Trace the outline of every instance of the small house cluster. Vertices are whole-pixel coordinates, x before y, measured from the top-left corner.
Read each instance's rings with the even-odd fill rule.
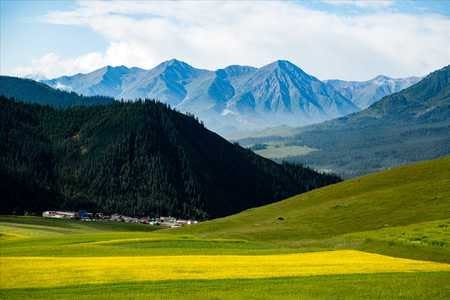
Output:
[[[172,217],[167,217],[163,216],[151,218],[149,217],[132,217],[119,214],[106,215],[102,213],[92,213],[82,210],[77,212],[59,211],[43,211],[42,216],[47,218],[70,219],[78,219],[84,221],[102,221],[100,220],[119,222],[143,224],[147,224],[157,226],[161,226],[171,228],[175,228],[179,227],[198,223],[198,221],[189,219],[179,219]]]
[[[195,220],[185,219],[177,219],[173,217],[165,217],[161,216],[161,217],[151,219],[149,224],[163,226],[173,228],[199,223]]]

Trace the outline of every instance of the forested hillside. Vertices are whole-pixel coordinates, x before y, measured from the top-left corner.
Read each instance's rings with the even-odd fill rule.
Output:
[[[0,95],[7,97],[18,99],[25,102],[36,103],[62,108],[80,105],[95,105],[112,103],[114,99],[109,97],[101,96],[83,96],[73,92],[67,92],[52,88],[45,84],[37,82],[33,80],[6,76],[0,76]]]
[[[222,216],[282,199],[321,186],[339,181],[336,176],[320,174],[308,168],[286,164],[280,165],[260,157],[236,144],[231,144],[206,128],[193,117],[176,112],[165,105],[154,101],[143,101],[86,107],[82,106],[59,110],[44,106],[19,103],[0,97],[0,173],[1,213],[32,211],[37,212],[52,208],[97,210],[109,213],[115,212],[132,215],[168,215],[201,218]]]

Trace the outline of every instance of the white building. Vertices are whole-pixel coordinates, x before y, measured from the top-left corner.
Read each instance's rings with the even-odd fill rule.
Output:
[[[43,217],[50,218],[70,219],[74,219],[76,217],[76,213],[74,212],[56,211],[44,211],[42,214]]]

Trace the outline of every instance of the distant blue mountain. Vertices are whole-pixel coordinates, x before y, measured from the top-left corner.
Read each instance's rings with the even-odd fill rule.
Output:
[[[284,60],[280,60],[259,68],[235,65],[213,71],[195,68],[184,62],[174,59],[162,63],[152,69],[128,68],[124,66],[114,67],[108,66],[86,74],[79,74],[72,76],[64,76],[43,82],[53,87],[73,91],[86,95],[104,95],[120,99],[133,100],[140,98],[153,98],[177,108],[181,111],[193,113],[205,122],[208,127],[222,133],[237,130],[252,130],[281,125],[300,126],[314,123],[342,116],[359,110],[359,104],[355,104],[340,86],[331,82],[325,83],[306,73],[294,64]]]
[[[356,81],[328,80],[324,82],[341,93],[341,94],[349,99],[361,109],[366,108],[383,98],[383,97],[400,91],[420,81],[422,77],[394,78],[381,75],[367,81]]]
[[[280,116],[291,123],[295,123],[295,119],[301,119],[305,123],[311,123],[344,115],[356,111],[357,109],[354,104],[332,88],[326,85],[313,76],[309,75],[293,64],[287,61],[276,61],[255,71],[243,82],[242,82],[238,91],[228,104],[228,110],[237,111],[243,113],[256,113],[261,115]]]
[[[65,76],[50,80],[42,81],[52,87],[75,92],[88,96],[99,95],[103,95],[116,98],[121,98],[123,89],[130,83],[136,81],[139,77],[147,71],[139,68],[128,68],[124,66],[115,67],[107,66],[87,74],[77,74],[73,76]]]
[[[240,144],[246,146],[257,144],[262,147],[272,142],[280,144],[299,145],[318,150],[295,156],[282,157],[278,159],[295,162],[306,163],[318,170],[327,170],[346,177],[353,177],[416,161],[432,159],[450,154],[450,65],[431,73],[415,84],[398,92],[386,96],[365,109],[353,114],[318,124],[297,128],[283,128],[282,137],[273,132],[258,133],[259,137],[238,140]]]

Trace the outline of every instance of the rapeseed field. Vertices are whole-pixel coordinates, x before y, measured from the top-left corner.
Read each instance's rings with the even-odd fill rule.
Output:
[[[430,262],[398,258],[352,250],[338,250],[310,253],[271,255],[202,255],[168,256],[96,257],[4,257],[0,258],[2,273],[0,288],[22,288],[67,286],[81,284],[115,283],[126,282],[197,279],[225,279],[248,278],[292,277],[333,274],[357,274],[387,272],[437,271],[450,271],[450,264]]]

